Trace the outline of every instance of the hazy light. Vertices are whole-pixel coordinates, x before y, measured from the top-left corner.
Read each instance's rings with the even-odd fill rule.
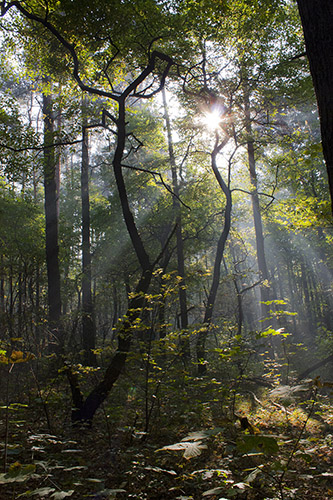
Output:
[[[203,125],[207,127],[210,131],[213,131],[219,128],[221,123],[222,117],[221,111],[218,109],[212,109],[214,110],[205,112],[201,120]]]

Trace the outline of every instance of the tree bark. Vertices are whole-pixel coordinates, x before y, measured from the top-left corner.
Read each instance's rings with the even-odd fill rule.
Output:
[[[314,87],[317,99],[320,120],[323,151],[327,170],[333,213],[333,97],[332,93],[333,83],[333,2],[321,0],[297,0],[300,15],[302,23],[307,54]]]
[[[45,234],[46,256],[46,260],[48,284],[48,305],[49,309],[48,313],[50,329],[53,337],[52,341],[61,346],[63,339],[60,325],[61,315],[61,304],[60,281],[58,234],[58,221],[56,167],[56,162],[54,148],[49,146],[54,142],[54,131],[53,106],[51,95],[43,94],[43,110],[44,132],[44,182],[45,204],[45,217],[46,229]]]
[[[123,216],[133,247],[142,270],[145,271],[151,270],[151,266],[148,254],[145,249],[130,208],[126,188],[122,171],[122,161],[125,147],[126,133],[125,108],[125,99],[120,99],[118,104],[119,108],[117,124],[117,144],[113,160],[113,169],[121,205]]]

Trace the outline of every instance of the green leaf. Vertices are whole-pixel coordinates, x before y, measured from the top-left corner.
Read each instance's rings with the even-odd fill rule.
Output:
[[[201,441],[195,441],[193,442],[183,442],[177,443],[170,445],[165,446],[162,448],[155,451],[169,450],[173,451],[174,450],[184,450],[183,457],[187,459],[189,459],[200,455],[201,454],[203,449],[207,449],[207,445],[203,445]]]
[[[212,429],[193,432],[188,435],[184,438],[183,437],[182,442],[185,441],[190,441],[194,440],[195,441],[202,440],[206,439],[223,431],[223,428],[219,427]]]
[[[9,478],[16,478],[29,475],[30,474],[34,473],[36,468],[35,464],[22,465],[18,462],[15,462],[10,468],[7,474],[5,475]]]
[[[38,496],[41,498],[46,496],[47,495],[56,491],[55,488],[49,487],[42,487],[44,488],[40,488],[30,491],[30,490],[19,496],[28,496],[26,497]]]
[[[203,497],[217,495],[221,493],[225,492],[225,488],[219,487],[218,487],[205,491],[202,495]]]
[[[67,497],[71,497],[74,492],[74,490],[73,490],[66,491],[62,491],[56,492],[51,495],[51,499],[52,498],[56,500],[61,500]]]

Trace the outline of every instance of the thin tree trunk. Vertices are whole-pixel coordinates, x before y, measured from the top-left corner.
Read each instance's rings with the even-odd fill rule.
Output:
[[[244,313],[243,306],[242,293],[237,280],[236,256],[234,246],[231,242],[230,247],[231,253],[233,261],[234,269],[233,281],[236,292],[237,298],[237,319],[236,317],[238,327],[237,328],[237,334],[241,336],[244,319]],[[226,271],[227,271],[227,266],[225,260],[224,263]]]
[[[244,97],[245,115],[245,127],[247,135],[247,145],[248,161],[251,186],[251,197],[254,223],[256,242],[256,247],[257,261],[260,278],[263,282],[260,286],[261,306],[261,315],[265,317],[269,308],[262,303],[269,301],[269,290],[268,286],[269,276],[266,260],[264,244],[264,239],[262,222],[258,192],[254,145],[251,122],[249,94],[246,88],[245,90]]]
[[[89,189],[89,161],[88,138],[88,133],[84,117],[82,131],[82,152],[81,175],[81,193],[82,215],[82,338],[84,354],[84,361],[86,365],[96,366],[96,356],[93,351],[95,348],[95,343],[96,331],[93,300],[92,301],[91,270],[90,231],[90,212]],[[83,103],[83,113],[85,113],[85,106]]]
[[[183,331],[188,328],[188,317],[187,298],[185,272],[184,253],[184,247],[182,231],[182,224],[181,209],[179,199],[179,188],[176,162],[175,157],[171,130],[171,126],[165,90],[163,87],[162,93],[166,126],[168,143],[169,159],[171,168],[173,189],[174,193],[173,202],[173,208],[177,227],[176,228],[177,256],[177,268],[178,274],[181,279],[179,286],[180,322],[180,326]],[[188,339],[182,342],[182,350],[184,359],[189,360],[190,358],[190,347]]]
[[[3,277],[1,277],[0,282],[0,304],[1,314],[4,314],[5,312],[5,282]]]
[[[61,316],[60,274],[59,263],[58,230],[57,184],[56,179],[56,163],[54,147],[50,146],[54,141],[54,124],[52,104],[52,99],[51,95],[43,94],[44,145],[44,181],[45,203],[45,210],[46,230],[45,234],[46,258],[48,285],[48,305],[49,309],[48,314],[49,320],[49,324],[53,339],[52,340],[61,345],[63,341],[60,324]]]
[[[308,323],[310,332],[314,332],[313,311],[312,309],[313,305],[310,300],[310,295],[308,281],[308,277],[306,271],[306,267],[303,256],[301,256],[300,262],[301,270],[300,268],[301,274],[302,288],[304,296],[303,305],[304,303],[304,311],[305,317]]]
[[[19,332],[22,332],[23,320],[23,285],[22,274],[21,271],[18,275],[18,280],[17,284],[18,288],[18,298],[17,317],[17,327]]]
[[[117,323],[118,320],[120,316],[120,306],[118,296],[117,289],[115,281],[113,283],[113,288],[112,292],[113,298],[113,306],[112,323],[111,323],[113,328]],[[107,319],[107,316],[104,318]]]
[[[73,424],[82,422],[90,425],[97,410],[105,400],[108,394],[119,377],[125,364],[130,347],[132,338],[132,328],[133,322],[139,318],[145,303],[145,299],[144,295],[148,290],[151,281],[152,273],[149,271],[142,273],[141,279],[136,289],[135,295],[129,302],[129,306],[127,312],[122,321],[118,323],[118,329],[117,333],[118,345],[117,349],[108,367],[102,380],[91,392],[85,400],[79,388],[77,377],[69,368],[67,372],[72,392],[74,407],[72,414],[72,420]]]
[[[333,362],[333,356],[332,354],[330,355],[324,359],[318,362],[312,366],[308,368],[302,373],[299,376],[297,380],[299,381],[303,379],[309,375],[309,374],[327,364],[330,362]]]

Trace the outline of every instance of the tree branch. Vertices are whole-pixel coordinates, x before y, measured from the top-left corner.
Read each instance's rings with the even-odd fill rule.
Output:
[[[44,26],[48,31],[52,33],[61,44],[70,54],[73,62],[73,71],[72,73],[74,78],[82,90],[90,93],[113,99],[113,100],[118,101],[120,97],[113,93],[92,87],[91,87],[83,83],[79,73],[79,60],[75,49],[75,45],[68,42],[54,26],[48,20],[28,11],[19,1],[12,1],[7,5],[3,1],[1,7],[1,16],[4,16],[7,11],[11,8],[14,7],[27,18]]]
[[[175,224],[175,225],[162,249],[160,253],[155,260],[152,267],[154,268],[161,258],[165,252],[175,232],[177,228],[177,224]]]
[[[43,150],[59,146],[74,145],[82,142],[82,140],[77,140],[73,141],[69,141],[54,143],[48,145],[42,146],[34,146],[19,148],[12,147],[2,143],[0,143],[0,147],[7,149],[14,152],[35,151],[43,151]]]
[[[161,182],[167,191],[173,196],[178,199],[178,200],[183,206],[189,210],[191,210],[191,207],[190,207],[182,201],[180,197],[172,190],[164,180],[161,173],[138,167],[122,164],[122,167],[143,172],[148,173],[154,176],[158,176],[160,178]]]

